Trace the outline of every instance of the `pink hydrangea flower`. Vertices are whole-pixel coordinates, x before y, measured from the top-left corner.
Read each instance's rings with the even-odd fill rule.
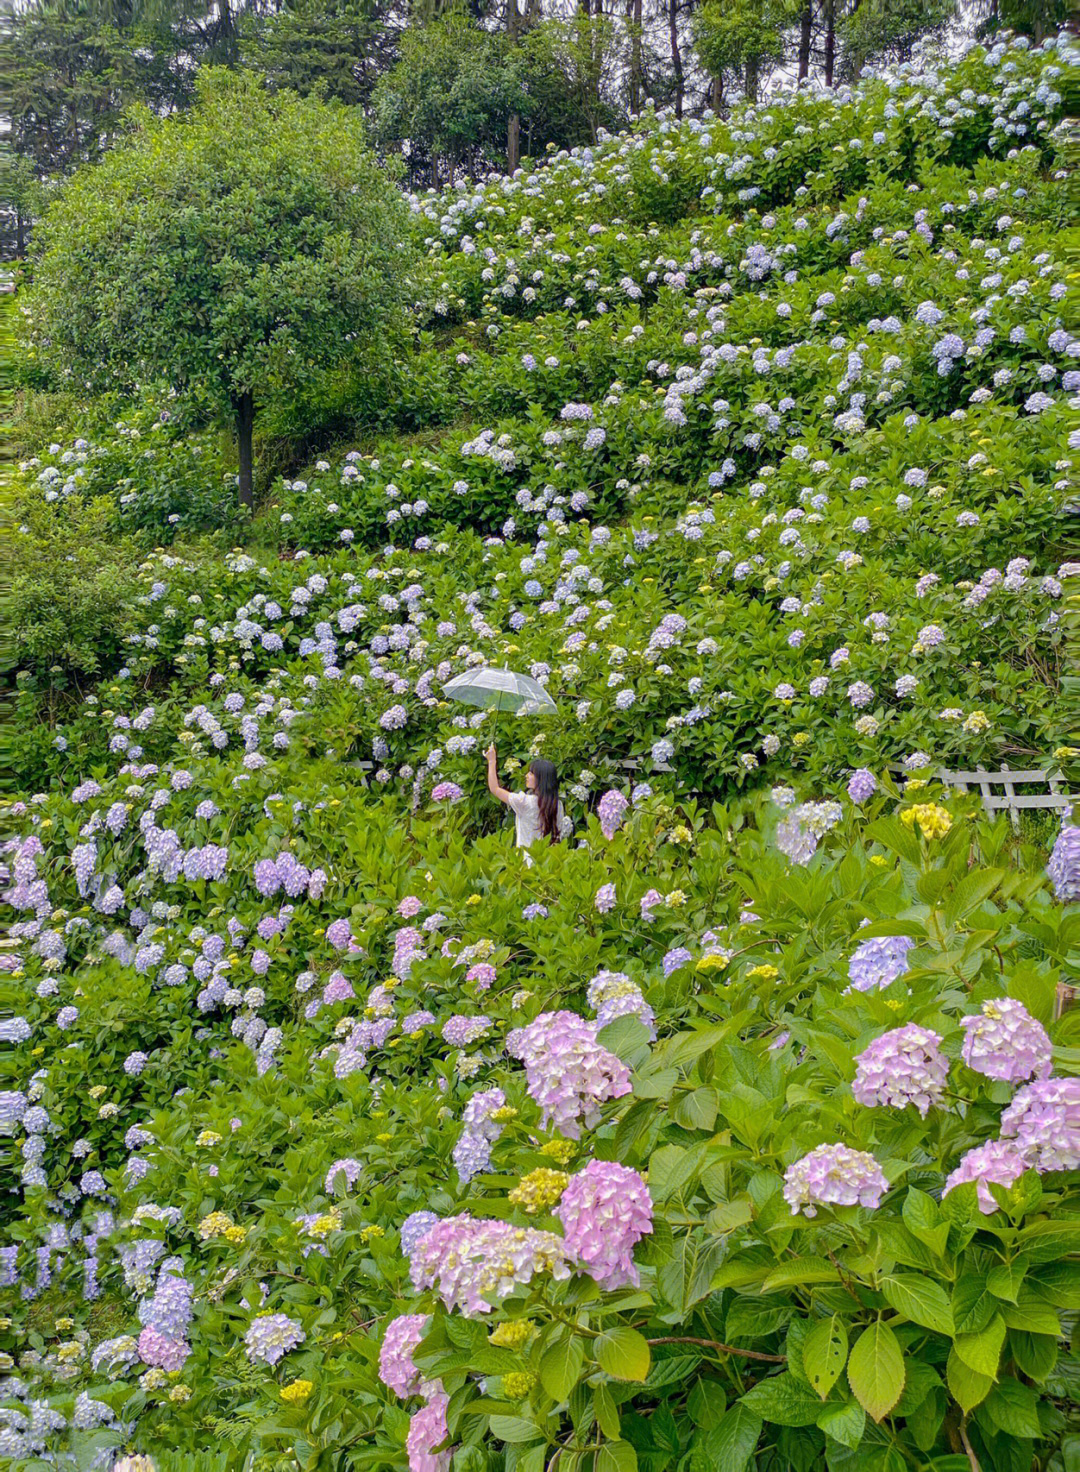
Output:
[[[563,1225],[567,1247],[582,1267],[606,1290],[630,1284],[636,1287],[641,1279],[632,1257],[633,1249],[641,1237],[652,1232],[652,1202],[645,1182],[637,1172],[617,1163],[592,1160],[570,1180],[554,1212]]]
[[[525,1028],[515,1030],[507,1037],[507,1050],[525,1064],[528,1093],[542,1107],[544,1128],[550,1125],[571,1139],[579,1138],[581,1119],[590,1128],[600,1119],[600,1104],[632,1092],[631,1076],[626,1064],[596,1041],[597,1025],[566,1011],[541,1014]]]
[[[466,1318],[489,1313],[494,1302],[501,1301],[517,1288],[526,1286],[537,1273],[549,1272],[557,1281],[570,1276],[570,1265],[565,1243],[553,1233],[517,1227],[505,1221],[475,1219],[465,1213],[436,1221],[415,1244],[410,1257],[410,1274],[416,1289],[436,1288],[448,1310],[459,1309]]]
[[[1022,1153],[1013,1142],[1006,1140],[990,1140],[967,1152],[947,1179],[942,1194],[946,1195],[958,1186],[972,1181],[976,1183],[978,1203],[982,1212],[989,1215],[999,1209],[989,1189],[989,1184],[993,1183],[1008,1188],[1029,1168]]]
[[[783,1194],[794,1216],[802,1213],[809,1218],[816,1216],[818,1205],[861,1206],[875,1210],[888,1186],[887,1179],[873,1155],[838,1143],[817,1147],[785,1171]]]
[[[395,1317],[387,1327],[379,1353],[379,1376],[383,1383],[403,1400],[420,1392],[423,1377],[412,1360],[412,1352],[423,1338],[431,1317],[424,1314],[406,1314]]]
[[[452,1449],[435,1451],[448,1438],[447,1408],[448,1396],[442,1391],[432,1396],[426,1405],[411,1416],[406,1441],[410,1472],[448,1472],[452,1457]]]
[[[984,1002],[981,1013],[960,1018],[966,1033],[962,1046],[962,1057],[969,1067],[987,1077],[1015,1084],[1032,1078],[1049,1076],[1052,1066],[1052,1046],[1046,1031],[1019,1001],[1007,997]]]
[[[949,1062],[940,1051],[941,1036],[914,1023],[888,1032],[872,1042],[856,1059],[857,1069],[852,1091],[857,1101],[867,1107],[883,1106],[901,1108],[913,1103],[924,1118],[932,1106],[940,1103],[947,1079]]]
[[[1000,1119],[1002,1137],[1015,1137],[1016,1146],[1030,1166],[1041,1172],[1080,1170],[1080,1077],[1038,1079],[1018,1091]]]

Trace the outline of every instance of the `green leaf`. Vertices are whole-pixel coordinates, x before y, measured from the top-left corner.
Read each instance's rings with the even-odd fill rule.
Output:
[[[565,1401],[579,1378],[584,1361],[584,1348],[581,1338],[571,1335],[563,1335],[545,1349],[540,1359],[539,1376],[544,1389],[557,1402]]]
[[[862,1407],[853,1401],[838,1405],[830,1405],[822,1408],[818,1416],[817,1425],[825,1434],[849,1449],[857,1448],[864,1437],[866,1418],[866,1413]]]
[[[635,1382],[643,1382],[648,1376],[651,1359],[650,1346],[641,1334],[629,1327],[616,1327],[601,1335],[593,1344],[594,1356],[602,1369],[612,1378]]]
[[[864,1331],[853,1347],[847,1368],[848,1380],[854,1395],[870,1416],[879,1423],[896,1404],[904,1388],[905,1376],[902,1351],[894,1333],[886,1324],[879,1320]]]
[[[957,1335],[954,1342],[956,1354],[971,1370],[992,1380],[996,1378],[1006,1331],[1005,1320],[997,1313],[980,1333]]]
[[[995,1385],[986,1399],[984,1407],[986,1413],[997,1428],[1007,1435],[1029,1440],[1041,1439],[1043,1432],[1037,1411],[1038,1397],[1033,1388],[1024,1385],[1014,1378],[1005,1376]]]
[[[501,1441],[513,1444],[524,1444],[544,1437],[541,1428],[533,1422],[519,1416],[490,1415],[489,1423],[492,1434]]]
[[[713,1130],[719,1105],[716,1089],[709,1087],[702,1087],[679,1097],[672,1111],[672,1117],[677,1124],[688,1130]]]
[[[679,1079],[678,1069],[672,1068],[645,1074],[635,1074],[633,1080],[633,1091],[636,1098],[644,1099],[667,1100]]]
[[[682,1315],[711,1292],[713,1276],[725,1259],[728,1244],[721,1238],[710,1238],[700,1229],[689,1233],[679,1241],[670,1260],[660,1269],[659,1286],[668,1302]]]
[[[789,1373],[783,1373],[760,1380],[741,1399],[740,1403],[768,1422],[782,1426],[799,1427],[815,1424],[820,1408],[819,1400]]]
[[[827,1283],[840,1281],[840,1275],[836,1267],[826,1259],[808,1256],[782,1263],[771,1271],[760,1287],[763,1295],[781,1287]]]
[[[822,1400],[827,1399],[829,1393],[839,1377],[847,1360],[848,1340],[846,1328],[837,1314],[815,1323],[803,1341],[802,1354],[804,1371],[812,1388]]]
[[[992,1378],[972,1370],[958,1355],[955,1346],[949,1356],[946,1373],[947,1382],[951,1394],[966,1415],[985,1398],[994,1383]]]
[[[620,1440],[621,1424],[614,1398],[608,1386],[602,1383],[594,1387],[594,1406],[597,1422],[604,1436],[612,1440]]]
[[[742,1403],[736,1402],[725,1414],[717,1427],[707,1433],[706,1444],[712,1472],[746,1472],[762,1429],[762,1418]]]
[[[742,1196],[720,1204],[713,1208],[705,1218],[704,1225],[707,1232],[717,1235],[722,1235],[750,1222],[753,1216],[752,1204],[748,1197]]]
[[[1009,1263],[1000,1263],[991,1269],[986,1278],[987,1290],[996,1297],[1015,1304],[1020,1286],[1027,1271],[1028,1264],[1024,1258],[1018,1258]]]
[[[1031,1333],[1059,1336],[1061,1332],[1059,1316],[1052,1306],[1024,1285],[1020,1285],[1016,1305],[1002,1304],[999,1311],[1009,1329],[1021,1330]]]
[[[600,1449],[594,1464],[595,1472],[637,1472],[637,1456],[634,1448],[629,1442],[621,1441],[606,1442]]]
[[[925,1276],[914,1274],[902,1274],[883,1277],[880,1282],[881,1290],[888,1304],[909,1320],[926,1328],[952,1337],[954,1331],[953,1314],[947,1295],[940,1284]]]
[[[942,1218],[940,1209],[932,1197],[915,1187],[910,1187],[902,1208],[903,1221],[910,1232],[929,1249],[934,1256],[939,1257],[943,1255],[947,1247],[949,1223]]]

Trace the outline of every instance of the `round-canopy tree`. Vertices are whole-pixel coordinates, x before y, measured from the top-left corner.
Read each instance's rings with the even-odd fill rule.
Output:
[[[179,390],[198,387],[234,422],[238,439],[240,500],[252,502],[252,432],[257,405],[348,354],[353,338],[375,330],[400,309],[404,291],[406,205],[365,145],[359,115],[339,104],[265,91],[253,75],[210,67],[198,74],[196,103],[188,113],[163,119],[140,107],[132,112],[130,136],[94,166],[76,174],[48,210],[38,236],[29,318],[42,357],[70,380],[101,388],[164,378]]]

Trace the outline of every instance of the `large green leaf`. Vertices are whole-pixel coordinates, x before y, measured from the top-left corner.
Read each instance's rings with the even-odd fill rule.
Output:
[[[770,1423],[785,1426],[797,1427],[815,1424],[821,1403],[812,1393],[789,1373],[785,1372],[761,1380],[742,1396],[741,1404]]]
[[[724,1415],[719,1425],[706,1434],[706,1444],[713,1472],[746,1472],[762,1429],[762,1418],[744,1404],[736,1402]]]
[[[883,1321],[878,1320],[867,1328],[855,1343],[848,1362],[848,1381],[857,1400],[874,1420],[880,1422],[896,1404],[904,1388],[905,1375],[902,1351],[894,1333]]]
[[[960,1360],[977,1373],[992,1379],[996,1378],[1002,1348],[1006,1333],[1006,1322],[998,1313],[980,1333],[957,1335],[954,1342],[955,1351]]]
[[[650,1347],[644,1337],[632,1328],[621,1326],[607,1331],[593,1342],[593,1353],[601,1368],[612,1378],[628,1381],[643,1382],[648,1376],[651,1359]]]
[[[818,1427],[827,1435],[850,1449],[856,1448],[862,1440],[865,1432],[866,1414],[862,1406],[853,1401],[825,1406],[820,1410],[817,1421]]]
[[[804,1372],[811,1386],[822,1400],[826,1399],[841,1373],[847,1360],[848,1346],[847,1332],[843,1322],[837,1314],[813,1324],[802,1345],[802,1356]]]
[[[973,1370],[961,1359],[954,1347],[949,1356],[946,1373],[949,1390],[966,1414],[984,1399],[994,1384],[992,1377]]]
[[[549,1395],[557,1402],[565,1401],[579,1379],[584,1360],[584,1346],[580,1337],[569,1334],[563,1334],[545,1349],[540,1359],[539,1374],[542,1385]]]
[[[945,1289],[931,1278],[917,1274],[902,1274],[882,1277],[880,1287],[887,1302],[902,1315],[914,1323],[951,1337],[954,1332],[953,1314]]]

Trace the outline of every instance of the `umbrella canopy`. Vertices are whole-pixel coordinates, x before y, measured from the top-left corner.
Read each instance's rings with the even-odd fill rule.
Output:
[[[477,667],[455,677],[443,686],[444,693],[453,699],[487,709],[494,709],[496,713],[539,714],[553,712],[557,707],[547,691],[533,678],[503,668]]]

